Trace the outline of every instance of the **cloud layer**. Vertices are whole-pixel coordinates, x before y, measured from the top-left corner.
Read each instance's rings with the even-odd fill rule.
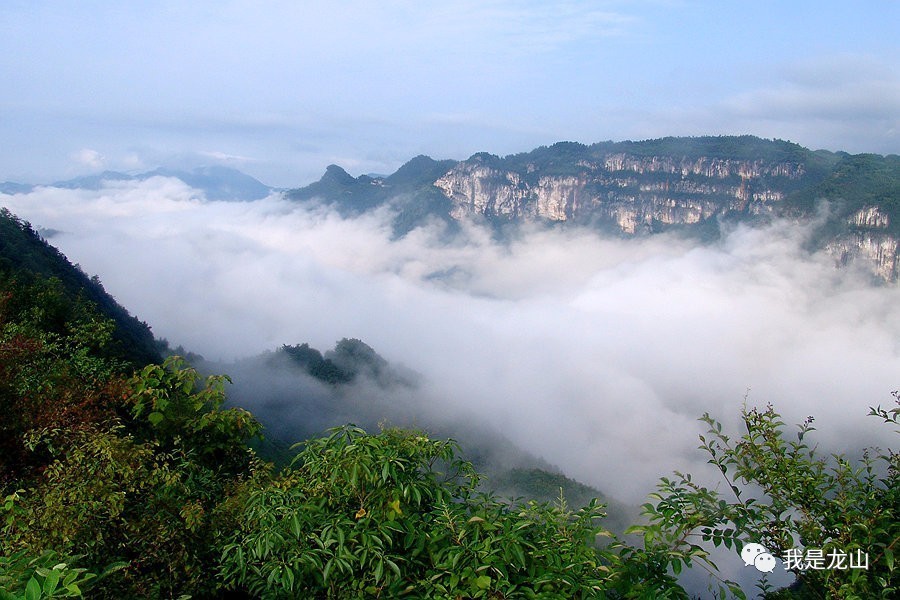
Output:
[[[792,424],[814,414],[823,446],[856,454],[864,444],[888,442],[877,422],[864,416],[869,405],[890,402],[900,364],[900,290],[894,287],[871,288],[852,270],[837,271],[829,259],[801,251],[805,227],[781,221],[766,229],[733,229],[716,245],[699,247],[670,236],[625,240],[604,238],[592,231],[523,229],[510,242],[500,243],[480,228],[469,227],[449,242],[439,226],[417,229],[401,240],[391,240],[388,210],[346,220],[319,206],[294,204],[276,196],[254,203],[209,202],[176,180],[155,178],[140,182],[122,182],[94,192],[39,188],[29,195],[0,196],[0,202],[36,227],[60,230],[51,241],[90,274],[98,274],[109,291],[134,314],[150,323],[157,335],[212,358],[228,360],[303,341],[325,350],[341,337],[359,337],[389,360],[422,374],[414,399],[424,412],[470,415],[574,476],[628,501],[643,498],[659,477],[681,468],[704,474],[703,458],[697,450],[698,418],[706,410],[736,428],[740,405],[774,403]]]

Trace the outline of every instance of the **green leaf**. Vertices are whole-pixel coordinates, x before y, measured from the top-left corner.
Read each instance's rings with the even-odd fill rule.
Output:
[[[389,559],[385,559],[385,561],[392,570],[396,575],[397,577],[401,577],[401,572],[399,566],[393,561]]]
[[[164,416],[161,412],[155,411],[148,415],[148,419],[152,425],[156,426],[164,420]]]
[[[58,585],[60,578],[60,571],[56,570],[52,570],[47,576],[44,582],[43,587],[43,591],[46,595],[51,596],[56,589]]]
[[[383,560],[379,560],[375,566],[374,572],[375,582],[379,583],[383,575],[383,570],[384,564]]]
[[[519,566],[524,568],[526,566],[526,562],[524,553],[521,547],[517,544],[513,544],[510,548],[518,562]]]
[[[36,578],[32,576],[26,585],[25,594],[25,600],[39,600],[41,595],[41,587],[39,583]]]
[[[483,575],[476,578],[475,583],[478,588],[482,590],[486,590],[490,587],[492,580],[488,575]]]

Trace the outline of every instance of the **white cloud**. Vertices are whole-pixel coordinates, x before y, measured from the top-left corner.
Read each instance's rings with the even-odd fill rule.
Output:
[[[462,238],[446,244],[438,227],[421,229],[393,241],[386,213],[346,220],[325,209],[299,206],[275,196],[256,203],[203,203],[179,182],[158,178],[139,183],[128,182],[93,193],[42,188],[32,194],[1,198],[12,211],[40,226],[64,231],[52,241],[90,273],[98,273],[109,291],[161,336],[213,358],[233,358],[304,341],[325,350],[342,337],[359,337],[389,359],[423,374],[417,399],[427,411],[473,415],[576,477],[633,501],[650,491],[657,478],[677,468],[705,474],[703,458],[696,449],[700,415],[707,410],[734,427],[748,387],[750,404],[775,403],[791,424],[815,414],[823,446],[856,452],[863,443],[886,442],[876,422],[864,416],[869,405],[889,401],[900,363],[900,288],[871,288],[851,271],[837,271],[828,259],[802,252],[803,227],[781,222],[765,230],[736,229],[714,246],[698,247],[669,236],[632,240],[605,239],[587,230],[525,230],[509,244],[499,244],[478,227],[465,228]]]
[[[204,157],[211,158],[217,161],[231,163],[250,163],[257,162],[257,159],[251,157],[239,155],[218,151],[202,151],[198,153]]]
[[[749,131],[769,136],[794,139],[804,144],[838,150],[896,152],[897,130],[900,125],[900,73],[874,56],[838,55],[786,66],[773,82],[736,94],[725,100],[722,106],[723,118]]]
[[[102,154],[94,149],[84,148],[72,154],[73,161],[74,160],[81,166],[93,169],[101,169],[104,165],[104,158]]]

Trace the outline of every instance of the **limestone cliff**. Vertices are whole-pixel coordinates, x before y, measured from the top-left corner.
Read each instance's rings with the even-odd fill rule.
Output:
[[[604,220],[614,222],[625,234],[652,231],[662,225],[692,225],[729,211],[747,212],[757,214],[770,212],[804,176],[804,165],[787,161],[738,160],[709,157],[637,156],[619,151],[579,160],[567,174],[544,174],[538,164],[528,162],[515,168],[489,165],[481,156],[457,164],[434,183],[452,203],[451,216],[458,219],[474,215],[512,220],[527,219],[582,222]]]
[[[727,137],[667,138],[637,142],[603,142],[591,145],[565,142],[504,158],[482,152],[462,161],[436,161],[420,155],[389,177],[352,176],[332,165],[320,181],[286,195],[298,201],[316,199],[330,203],[350,215],[388,203],[396,210],[395,234],[402,235],[424,222],[440,218],[450,225],[472,217],[496,224],[532,221],[589,225],[617,231],[622,235],[644,235],[673,228],[696,232],[703,238],[716,235],[719,219],[755,222],[777,216],[822,223],[814,236],[816,249],[827,249],[839,264],[860,260],[867,263],[880,280],[898,281],[898,241],[900,237],[900,157],[812,151],[793,143],[747,136]]]

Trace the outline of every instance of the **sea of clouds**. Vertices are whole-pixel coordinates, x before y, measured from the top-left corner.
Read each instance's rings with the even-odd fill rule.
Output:
[[[713,245],[701,245],[669,235],[620,240],[586,229],[525,227],[501,242],[480,226],[466,225],[453,236],[440,223],[422,227],[397,240],[392,234],[390,208],[346,219],[318,203],[296,204],[276,194],[257,202],[210,202],[178,180],[159,177],[140,182],[112,182],[95,191],[40,187],[28,194],[0,195],[0,204],[49,234],[49,240],[90,275],[98,274],[107,290],[134,315],[150,324],[156,335],[212,359],[226,362],[290,344],[307,343],[324,350],[341,338],[360,338],[391,362],[418,373],[418,388],[401,392],[420,414],[461,415],[502,431],[513,442],[563,469],[565,473],[628,502],[640,502],[660,478],[679,468],[713,480],[698,445],[699,417],[707,411],[738,433],[740,407],[774,404],[790,425],[815,415],[816,439],[826,449],[858,455],[865,445],[889,445],[892,431],[866,415],[871,405],[892,403],[890,392],[900,386],[900,288],[872,285],[862,272],[835,268],[832,258],[803,250],[809,226],[781,221],[762,228],[732,227]]]

